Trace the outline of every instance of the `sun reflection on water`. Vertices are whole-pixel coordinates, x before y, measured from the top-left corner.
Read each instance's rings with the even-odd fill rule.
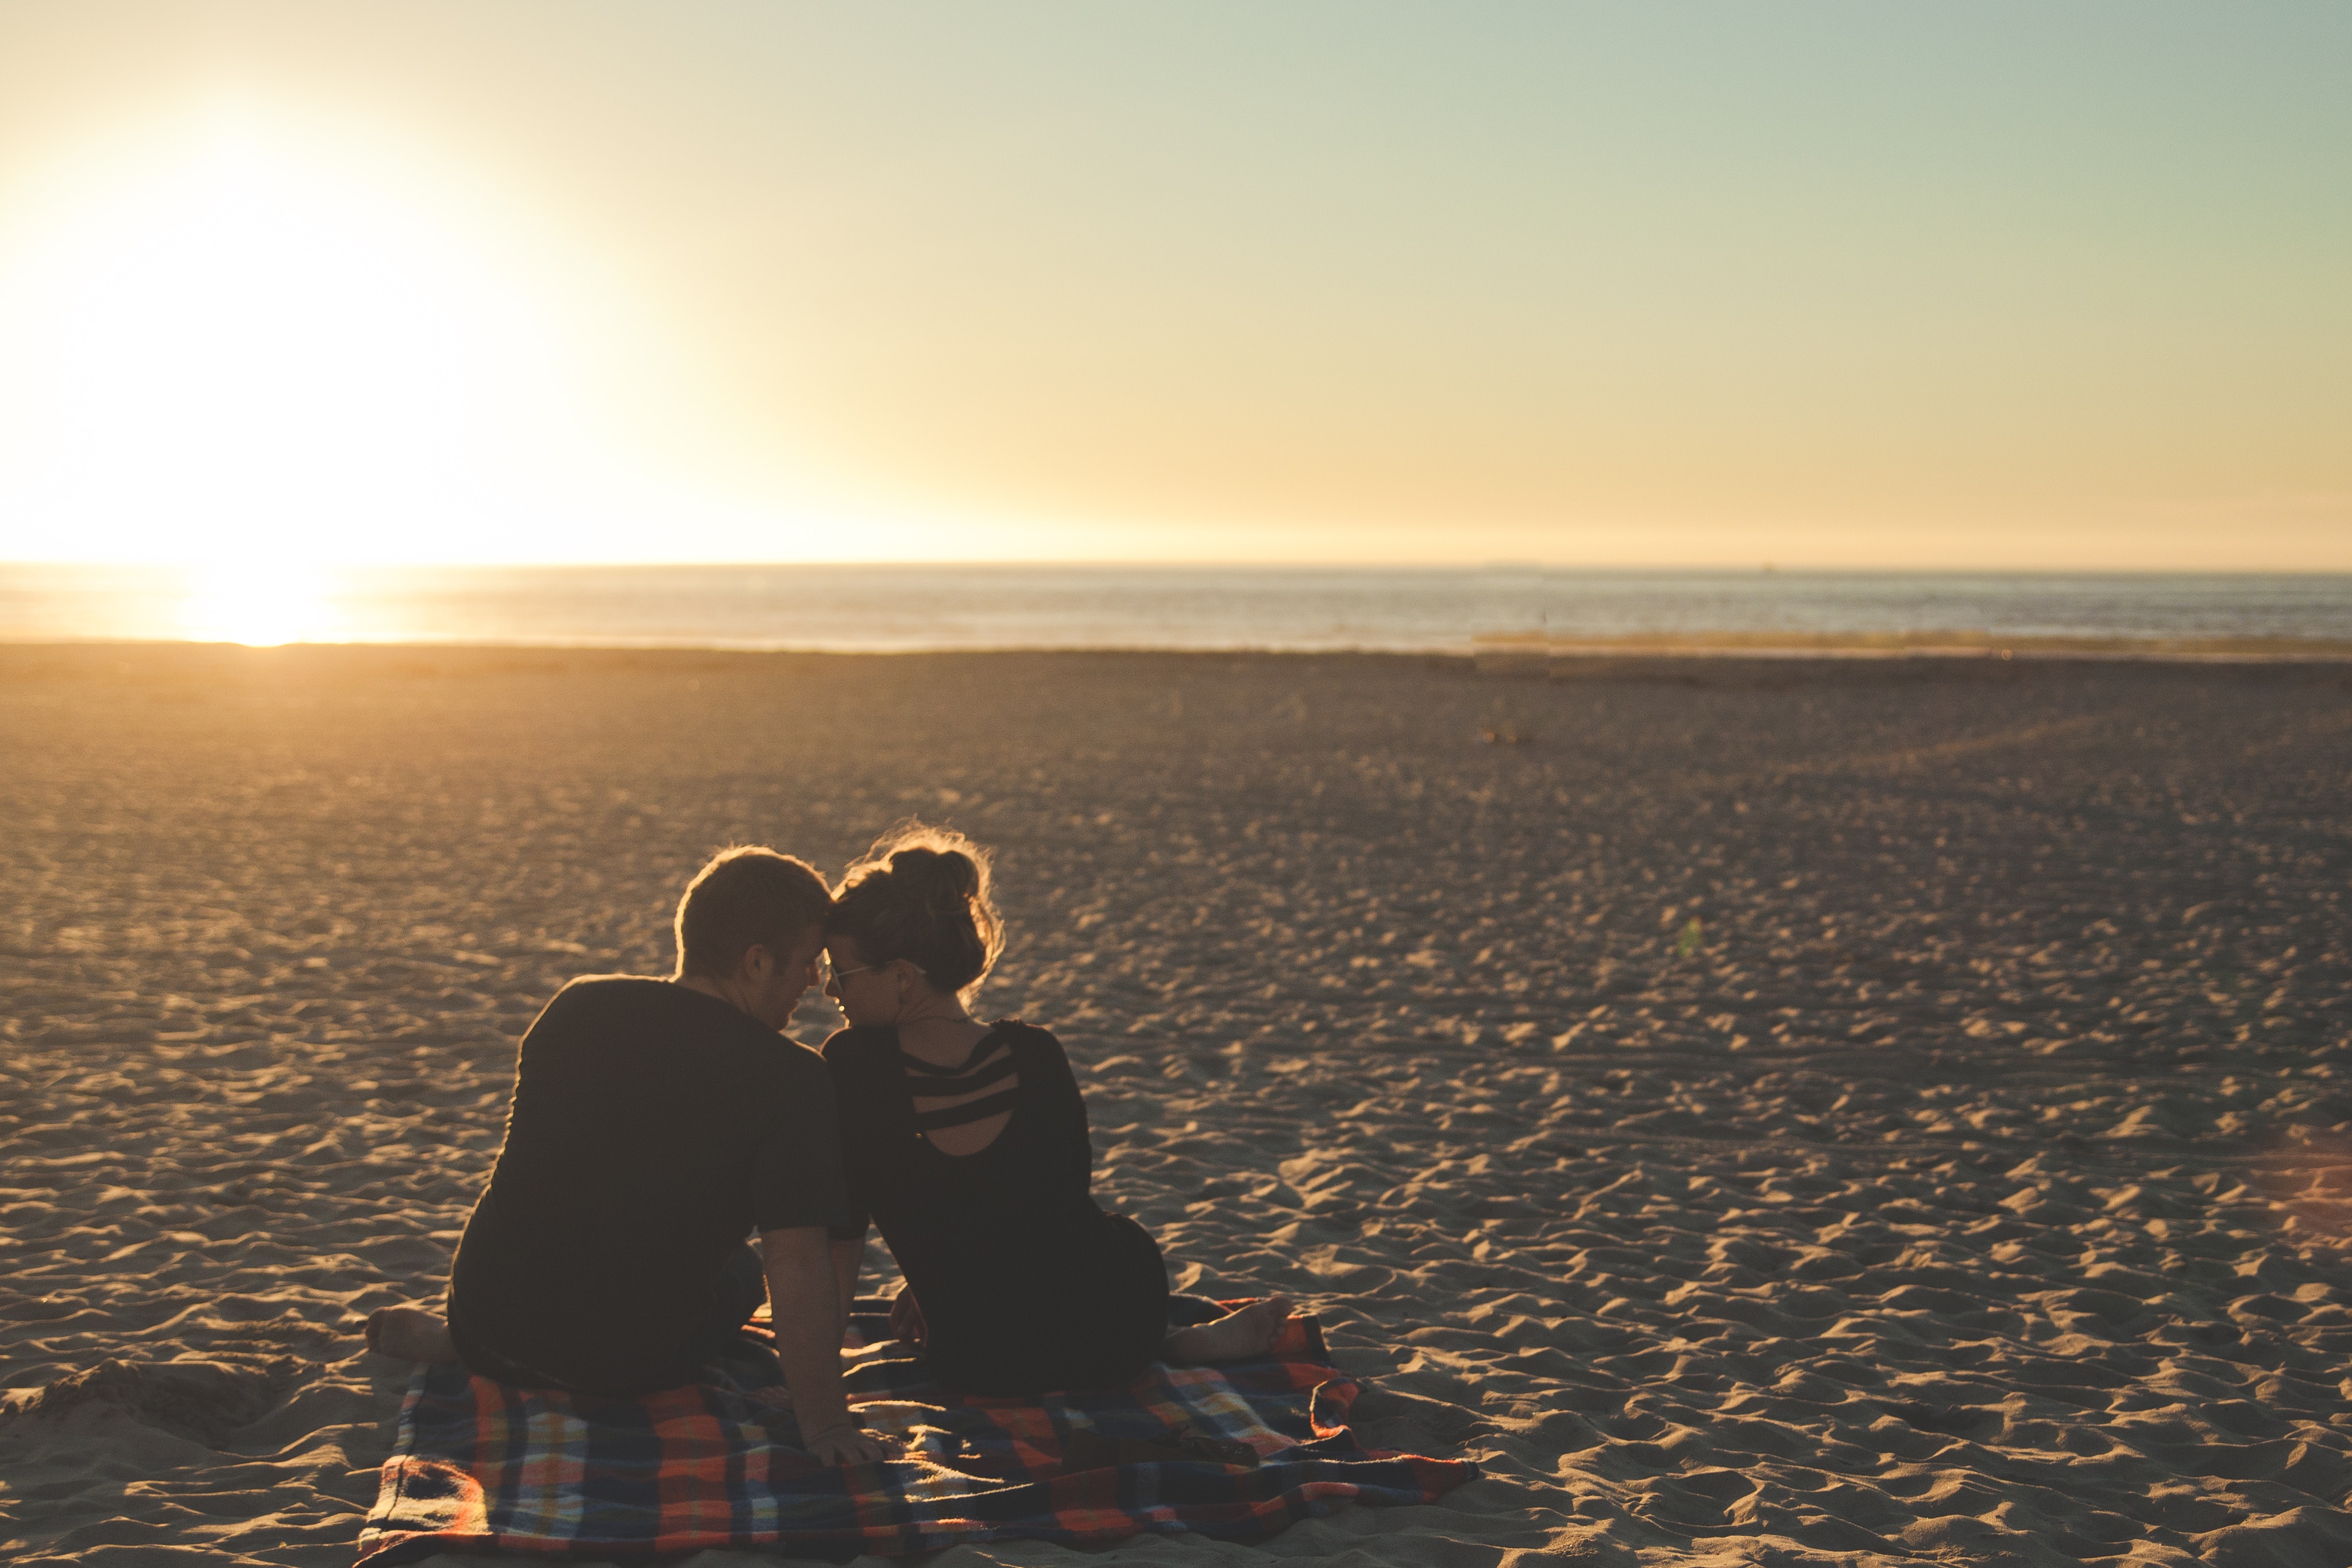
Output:
[[[341,621],[328,597],[333,585],[327,572],[314,565],[291,562],[238,561],[194,565],[187,570],[180,612],[182,634],[194,641],[238,643],[253,647],[270,647],[302,641],[332,640]]]

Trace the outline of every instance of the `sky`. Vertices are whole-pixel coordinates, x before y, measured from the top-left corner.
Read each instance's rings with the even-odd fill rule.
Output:
[[[1045,560],[2002,569],[2352,570],[2352,6],[2315,4],[801,4],[772,0],[247,3],[0,0],[0,559],[167,562]]]

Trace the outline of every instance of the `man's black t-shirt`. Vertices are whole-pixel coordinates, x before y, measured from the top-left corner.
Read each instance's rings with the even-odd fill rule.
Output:
[[[467,1223],[452,1270],[448,1305],[452,1330],[469,1359],[502,1362],[563,1386],[602,1393],[639,1394],[690,1379],[685,1352],[715,1308],[719,1272],[751,1230],[842,1225],[847,1218],[832,1084],[822,1058],[725,1002],[668,981],[612,976],[575,980],[550,1003],[521,1040],[506,1135],[493,1174]]]

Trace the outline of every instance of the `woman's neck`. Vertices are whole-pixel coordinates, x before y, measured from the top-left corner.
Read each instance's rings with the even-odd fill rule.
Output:
[[[956,996],[927,998],[902,1011],[896,1023],[901,1047],[919,1058],[946,1060],[959,1058],[988,1032],[988,1028],[972,1018]]]

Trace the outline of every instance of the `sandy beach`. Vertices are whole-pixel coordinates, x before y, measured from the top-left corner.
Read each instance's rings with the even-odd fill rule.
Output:
[[[1337,1360],[1374,1384],[1357,1414],[1368,1443],[1480,1461],[1487,1477],[1429,1508],[1346,1510],[1254,1547],[1151,1539],[1086,1555],[1137,1563],[1680,1564],[2108,1563],[2336,1568],[2352,1561],[2352,667],[2031,659],[1614,659],[1513,679],[1446,658],[1139,655],[863,656],[150,646],[0,647],[0,1555],[19,1563],[348,1564],[409,1369],[362,1352],[356,1325],[375,1306],[433,1298],[499,1136],[515,1038],[558,985],[583,972],[667,973],[671,904],[713,847],[768,842],[835,872],[886,826],[916,814],[992,844],[1013,943],[982,1008],[1056,1029],[1088,1089],[1100,1196],[1157,1231],[1184,1287],[1227,1297],[1288,1290],[1322,1314]],[[1076,1561],[1045,1545],[957,1549],[953,1568]]]

